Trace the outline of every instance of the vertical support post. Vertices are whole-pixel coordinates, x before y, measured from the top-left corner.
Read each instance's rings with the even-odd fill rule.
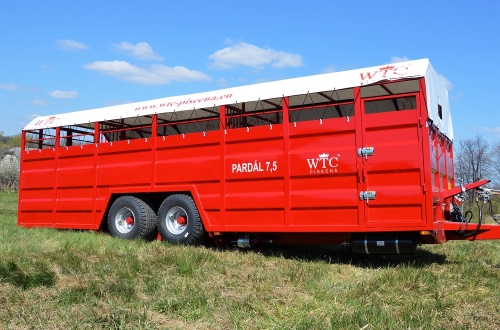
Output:
[[[60,127],[57,127],[56,129],[55,136],[54,148],[55,148],[57,152],[58,149],[56,148],[60,147]]]
[[[124,119],[121,119],[120,123],[121,125],[120,124],[119,139],[121,140],[125,140],[127,139],[125,131],[125,128]]]
[[[449,190],[453,188],[454,188],[453,180],[454,179],[449,177],[448,173],[454,173],[452,172],[453,166],[453,159],[450,157],[451,153],[451,141],[449,141],[445,136],[444,141],[444,148],[445,164],[444,175],[443,179],[445,184],[444,190]],[[444,221],[448,217],[449,219],[450,215],[451,210],[452,211],[449,203],[446,203],[444,213],[445,211]]]
[[[57,218],[57,210],[58,204],[57,206],[58,194],[59,164],[59,160],[60,138],[60,127],[56,127],[55,131],[54,152],[54,166],[55,166],[54,170],[55,172],[54,177],[55,183],[54,181],[53,200],[53,210],[52,208],[53,216],[53,224],[57,224],[58,219]]]
[[[27,150],[28,150],[27,146],[26,145],[26,131],[23,130],[21,133],[21,143],[20,148],[21,146],[21,151],[24,151],[21,154],[21,158],[22,156],[22,154]]]
[[[436,185],[438,193],[440,194],[442,190],[440,174],[441,169],[440,166],[440,156],[441,158],[440,153],[442,154],[442,150],[441,149],[439,133],[435,130],[433,136],[433,141],[436,152],[434,156],[436,160],[436,165],[435,182],[435,187]]]
[[[419,125],[418,131],[419,131],[422,150],[422,163],[420,172],[422,188],[424,196],[423,209],[424,207],[423,215],[424,219],[429,227],[430,229],[434,221],[432,211],[432,184],[431,157],[435,157],[431,152],[431,133],[427,123],[428,115],[427,111],[426,86],[424,78],[420,78],[419,83],[418,105]]]
[[[291,204],[290,197],[290,187],[291,183],[290,172],[290,125],[291,125],[289,117],[289,98],[284,96],[283,96],[282,100],[283,132],[283,150],[284,172],[283,176],[284,182],[284,226],[291,226],[291,212],[290,208]]]
[[[100,123],[96,122],[94,124],[94,143],[96,143],[96,144],[100,142],[100,137],[99,124]]]
[[[436,134],[437,148],[438,157],[437,160],[437,165],[438,169],[436,174],[439,187],[438,189],[439,193],[439,197],[447,188],[447,183],[445,186],[446,174],[446,144],[444,139],[440,132]],[[440,222],[444,220],[442,205],[442,200],[438,198],[438,203],[435,208],[436,220]]]
[[[364,132],[362,124],[362,119],[364,114],[363,111],[361,95],[361,86],[353,87],[354,109],[353,119],[355,123],[355,146],[354,150],[356,151],[360,148],[364,148],[363,141],[363,136]],[[367,190],[366,187],[364,172],[364,157],[356,157],[357,181],[357,186],[358,194],[362,191]],[[360,227],[364,227],[366,222],[365,217],[366,211],[365,213],[366,203],[364,200],[357,199],[358,217],[358,224]]]
[[[67,146],[72,146],[73,144],[73,131],[70,129],[69,128],[66,132],[66,136],[67,134],[65,141],[66,141],[65,144]]]
[[[152,187],[156,186],[157,170],[156,171],[157,165],[156,167],[157,159],[157,135],[158,137],[157,130],[157,114],[153,114],[155,115],[152,115],[151,131],[151,135],[150,139],[152,140],[152,145],[151,149],[152,155],[152,178],[151,185]]]
[[[99,122],[94,122],[94,146],[95,144],[94,151],[94,176],[93,185],[92,190],[93,188],[94,205],[93,209],[94,223],[94,228],[96,231],[99,227],[101,221],[102,213],[98,214],[97,209],[97,204],[98,196],[97,187],[98,169],[99,171],[98,164],[99,166],[98,157],[99,153],[98,152],[100,140],[100,127]]]
[[[453,142],[451,141],[449,141],[449,145],[448,145],[450,157],[450,164],[448,164],[448,169],[451,175],[451,188],[453,188],[455,187],[454,170],[454,159]]]
[[[226,167],[225,163],[226,153],[226,130],[227,126],[226,119],[226,108],[223,104],[219,107],[220,121],[220,199],[220,227],[226,226]]]
[[[42,149],[43,147],[43,129],[39,129],[38,136],[38,149]]]
[[[18,187],[18,212],[17,223],[19,224],[22,219],[21,216],[21,203],[23,199],[23,174],[24,168],[23,163],[25,154],[27,153],[26,140],[26,131],[23,130],[21,133],[21,143],[20,145],[21,149],[19,162],[20,168]],[[29,138],[32,139],[32,137]]]
[[[440,191],[443,192],[443,191],[448,189],[447,178],[446,166],[447,150],[447,145],[445,136],[441,133],[439,141],[439,143],[441,154],[442,160],[439,165],[440,165],[440,179],[441,187]]]
[[[246,109],[245,102],[243,102],[242,105],[242,112],[240,117],[239,122],[241,126],[238,127],[248,127],[248,122],[246,114],[245,116]]]

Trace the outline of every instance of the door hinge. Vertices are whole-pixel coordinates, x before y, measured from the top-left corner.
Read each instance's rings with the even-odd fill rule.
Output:
[[[369,200],[375,200],[376,198],[376,191],[361,191],[359,195],[361,201],[362,200],[366,200],[367,203],[367,205]]]
[[[359,148],[358,151],[358,157],[362,157],[364,156],[366,160],[368,156],[373,156],[374,154],[374,147],[366,147],[362,148]]]

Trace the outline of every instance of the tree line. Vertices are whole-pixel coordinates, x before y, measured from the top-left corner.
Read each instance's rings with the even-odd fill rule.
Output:
[[[458,146],[455,146],[455,178],[457,183],[464,184],[476,181],[484,178],[492,180],[491,186],[498,188],[500,188],[500,139],[491,144],[484,140],[481,135],[476,135],[476,137],[459,141]]]
[[[0,132],[0,154],[2,154],[7,150],[11,149],[15,147],[20,147],[21,137],[21,135],[19,134],[11,136],[4,136],[3,132],[1,130]]]

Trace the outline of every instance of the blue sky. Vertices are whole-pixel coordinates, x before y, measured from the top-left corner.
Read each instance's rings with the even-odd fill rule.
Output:
[[[47,115],[198,92],[328,72],[367,67],[405,59],[429,58],[436,71],[447,79],[456,141],[480,134],[490,142],[500,140],[500,0],[466,2],[462,1],[279,1],[77,1],[50,1],[0,0],[0,130],[6,135],[17,134],[35,115]]]

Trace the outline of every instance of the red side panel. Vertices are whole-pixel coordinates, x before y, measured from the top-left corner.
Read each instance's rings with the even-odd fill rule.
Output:
[[[105,211],[110,197],[110,190],[114,188],[133,187],[151,187],[153,168],[151,153],[153,145],[153,139],[135,139],[113,142],[99,143],[97,149],[97,157],[96,180],[97,191],[96,202],[96,222],[101,218]]]
[[[336,231],[348,230],[348,226],[355,226],[359,225],[358,218],[357,158],[354,117],[347,117],[330,119],[290,123],[290,199],[291,217],[290,222],[294,230],[313,231],[337,230]]]
[[[152,139],[136,139],[98,144],[97,180],[98,184],[98,188],[122,186],[150,186],[152,175],[152,163],[150,155],[152,150]]]
[[[156,147],[155,186],[167,192],[174,185],[195,185],[198,193],[201,206],[208,215],[207,225],[220,225],[220,203],[221,199],[220,190],[220,165],[221,161],[220,148],[220,136],[219,131],[211,131],[213,132],[198,133],[160,137],[156,137]]]
[[[19,189],[22,193],[19,202],[19,215],[18,224],[25,226],[40,226],[47,227],[54,226],[55,222],[54,202],[55,198],[56,168],[56,151],[52,148],[46,149],[23,151],[21,169],[21,185]]]
[[[56,221],[55,226],[62,228],[87,228],[95,223],[92,214],[94,212],[95,200],[95,175],[96,171],[95,164],[95,154],[96,146],[93,144],[79,146],[61,147],[58,151],[58,160],[56,200],[55,204],[56,210]]]
[[[225,178],[226,215],[225,220],[226,230],[245,231],[262,230],[268,226],[283,229],[284,223],[284,184],[283,135],[282,124],[272,126],[260,126],[248,128],[231,129],[227,131],[226,138]]]

